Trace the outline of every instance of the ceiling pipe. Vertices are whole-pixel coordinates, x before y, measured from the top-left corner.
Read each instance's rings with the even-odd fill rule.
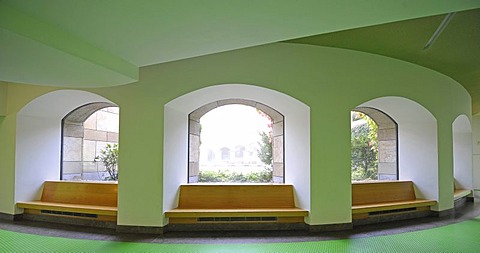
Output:
[[[424,50],[428,50],[434,43],[438,38],[443,31],[448,25],[449,23],[453,18],[456,13],[457,12],[450,12],[452,13],[448,13],[436,30],[426,44],[423,49]]]

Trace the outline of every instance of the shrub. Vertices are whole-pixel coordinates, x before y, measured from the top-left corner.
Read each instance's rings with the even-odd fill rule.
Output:
[[[106,170],[109,174],[109,176],[104,178],[104,180],[109,181],[117,181],[118,179],[118,170],[117,166],[118,160],[118,144],[107,144],[105,149],[100,151],[100,155],[95,157],[94,161],[98,161],[102,162],[105,167]]]
[[[265,170],[260,171],[256,171],[244,174],[244,173],[233,171],[228,170],[208,171],[200,171],[199,178],[198,182],[203,182],[207,183],[212,182],[218,182],[241,183],[272,183],[272,170],[267,168],[263,169]]]

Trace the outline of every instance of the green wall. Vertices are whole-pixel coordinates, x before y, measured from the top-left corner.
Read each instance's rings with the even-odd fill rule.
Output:
[[[311,107],[311,211],[308,223],[313,224],[349,223],[351,218],[350,143],[350,110],[362,103],[378,97],[389,96],[406,97],[421,104],[437,118],[438,128],[440,200],[439,211],[451,208],[453,203],[450,193],[453,185],[452,130],[452,123],[459,114],[471,115],[470,96],[463,88],[449,77],[419,66],[389,58],[347,50],[285,43],[272,44],[140,68],[139,82],[117,87],[87,90],[106,97],[120,106],[120,136],[119,225],[162,226],[164,222],[162,214],[163,176],[163,105],[171,100],[186,93],[208,86],[220,84],[251,84],[279,91],[295,98]],[[14,113],[34,97],[53,90],[51,88],[22,85],[12,85],[12,91],[7,94]],[[14,121],[0,123],[0,141],[7,144],[10,153],[13,145],[10,134],[15,128]],[[12,188],[12,156],[0,153],[0,169],[1,175],[8,174],[7,185]],[[11,198],[12,191],[1,192],[0,212],[8,212],[4,198]]]

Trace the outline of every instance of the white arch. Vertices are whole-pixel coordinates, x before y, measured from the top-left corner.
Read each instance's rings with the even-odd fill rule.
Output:
[[[472,131],[471,124],[469,118],[465,115],[459,115],[455,120],[452,125],[453,139],[453,149],[454,171],[455,187],[461,189],[472,189],[473,185],[473,178],[472,143]]]
[[[413,180],[417,189],[417,197],[422,198],[439,200],[438,169],[437,120],[426,108],[416,102],[406,98],[400,97],[380,97],[359,105],[376,108],[384,112],[397,122],[398,126],[398,140],[399,180]]]
[[[306,209],[310,209],[310,110],[307,105],[285,94],[272,90],[251,85],[233,84],[226,84],[208,87],[194,91],[179,97],[171,101],[164,106],[164,185],[164,199],[163,207],[164,211],[176,207],[177,190],[180,185],[187,182],[187,156],[188,142],[187,138],[188,128],[188,114],[205,104],[224,99],[243,99],[256,101],[269,106],[283,114],[285,118],[285,183],[294,185],[297,195],[297,206]]]
[[[31,201],[39,198],[42,183],[46,180],[58,180],[60,176],[61,129],[61,121],[68,113],[82,105],[95,102],[112,102],[98,95],[89,92],[74,90],[58,90],[43,95],[31,101],[20,110],[17,115],[16,147],[15,170],[15,201]]]

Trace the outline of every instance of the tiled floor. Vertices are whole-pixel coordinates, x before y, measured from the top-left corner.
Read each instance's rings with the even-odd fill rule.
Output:
[[[108,241],[140,242],[151,243],[174,244],[231,244],[260,243],[289,242],[303,242],[360,238],[375,236],[395,234],[406,232],[429,229],[471,219],[480,215],[480,202],[467,202],[466,205],[456,210],[455,215],[439,218],[433,217],[429,217],[411,220],[361,226],[356,227],[352,230],[332,232],[311,233],[302,231],[264,231],[258,232],[254,231],[244,232],[170,232],[163,235],[145,235],[117,233],[113,230],[37,222],[29,221],[19,221],[13,222],[0,220],[0,229],[24,233],[57,237],[84,239]]]

